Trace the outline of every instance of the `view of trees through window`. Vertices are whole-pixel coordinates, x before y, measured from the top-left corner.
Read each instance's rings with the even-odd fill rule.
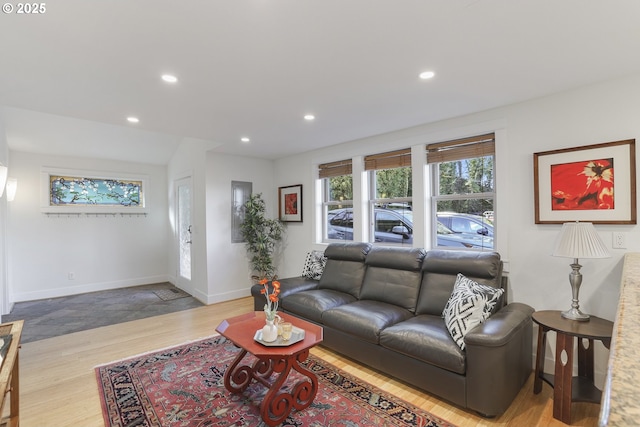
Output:
[[[413,228],[411,210],[412,176],[410,167],[394,168],[371,171],[373,179],[372,187],[376,196],[372,201],[373,235],[369,240],[377,242],[385,242],[401,244],[411,244]],[[353,183],[351,175],[343,175],[324,179],[325,191],[325,204],[327,223],[326,238],[330,240],[353,240]]]
[[[458,237],[465,247],[477,249],[494,249],[494,226],[493,222],[494,208],[494,155],[463,159],[434,164],[434,181],[436,189],[434,197],[434,209],[438,227],[444,226]]]
[[[352,175],[340,175],[323,179],[324,201],[323,205],[324,209],[325,224],[324,235],[326,239],[333,240],[353,240],[353,182]]]
[[[370,214],[373,219],[373,228],[370,232],[370,241],[382,243],[411,246],[413,242],[412,181],[412,168],[407,166],[384,169],[370,170],[372,197],[370,204]]]
[[[327,178],[329,184],[328,187],[328,201],[333,202],[338,202],[346,200],[349,201],[353,200],[353,181],[351,175],[344,175],[340,176]]]
[[[438,171],[437,175],[438,181],[439,195],[478,195],[484,193],[494,194],[493,165],[493,156],[486,156],[477,158],[446,162],[438,164]],[[493,199],[479,198],[457,197],[438,201],[438,212],[445,211],[462,212],[470,214],[482,215],[486,211],[493,211]]]
[[[412,171],[411,167],[398,167],[400,168],[382,169],[375,171],[375,199],[391,199],[412,197]]]
[[[428,195],[417,195],[419,202],[427,197],[431,200],[432,223],[425,228],[432,231],[432,246],[484,250],[492,250],[494,246],[494,221],[495,179],[494,134],[489,134],[457,140],[427,145],[427,162],[430,172],[431,190]],[[365,156],[364,165],[369,179],[368,210],[362,217],[368,218],[368,224],[357,224],[362,218],[354,218],[353,181],[349,162],[349,171],[335,169],[337,173],[326,172],[330,167],[340,167],[349,161],[336,162],[320,166],[324,197],[324,240],[354,240],[354,227],[364,233],[363,240],[383,244],[412,246],[414,234],[412,170],[410,150],[405,149]],[[325,171],[322,177],[322,166]]]

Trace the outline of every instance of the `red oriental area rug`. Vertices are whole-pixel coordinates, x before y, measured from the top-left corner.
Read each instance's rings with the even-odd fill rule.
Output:
[[[217,336],[97,367],[96,373],[105,423],[109,427],[161,427],[264,426],[259,406],[266,391],[265,387],[254,382],[242,394],[232,394],[225,389],[223,378],[225,371],[240,350],[223,337]],[[347,426],[351,427],[384,426],[453,427],[453,425],[340,370],[328,363],[310,355],[304,364],[318,376],[319,388],[314,402],[307,409],[292,412],[282,425],[294,427]]]

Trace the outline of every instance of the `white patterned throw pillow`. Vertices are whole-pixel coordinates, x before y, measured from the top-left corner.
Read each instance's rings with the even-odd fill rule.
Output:
[[[443,311],[443,315],[447,329],[454,340],[461,349],[465,349],[464,338],[469,331],[486,320],[491,315],[492,311],[505,290],[503,289],[480,284],[468,278],[461,274],[458,274],[452,293]]]
[[[326,264],[327,258],[325,257],[323,252],[314,250],[307,254],[305,262],[303,269],[302,276],[315,280],[320,280]]]

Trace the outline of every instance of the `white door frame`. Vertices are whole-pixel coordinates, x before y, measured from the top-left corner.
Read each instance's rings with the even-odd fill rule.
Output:
[[[175,240],[177,257],[176,280],[176,286],[182,289],[191,290],[194,267],[193,234],[193,188],[191,175],[174,180],[175,208]],[[189,210],[188,214],[190,218],[182,218],[183,212],[181,206],[181,198],[180,191],[181,187],[186,187],[188,190],[189,201],[188,206]],[[183,274],[183,255],[187,248],[190,261],[188,268],[188,277]]]

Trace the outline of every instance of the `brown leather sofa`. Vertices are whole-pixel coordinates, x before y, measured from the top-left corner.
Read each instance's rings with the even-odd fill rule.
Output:
[[[323,345],[365,364],[462,407],[488,417],[499,415],[507,409],[532,371],[532,308],[522,303],[508,303],[504,293],[486,321],[470,330],[464,338],[464,350],[455,342],[446,326],[442,315],[459,273],[479,283],[496,288],[503,287],[502,264],[498,253],[407,248],[374,247],[366,243],[338,243],[329,245],[325,251],[326,266],[319,281],[300,277],[281,280],[280,311],[323,325],[324,332]],[[264,307],[264,296],[260,293],[261,285],[256,285],[252,290],[256,311]]]

